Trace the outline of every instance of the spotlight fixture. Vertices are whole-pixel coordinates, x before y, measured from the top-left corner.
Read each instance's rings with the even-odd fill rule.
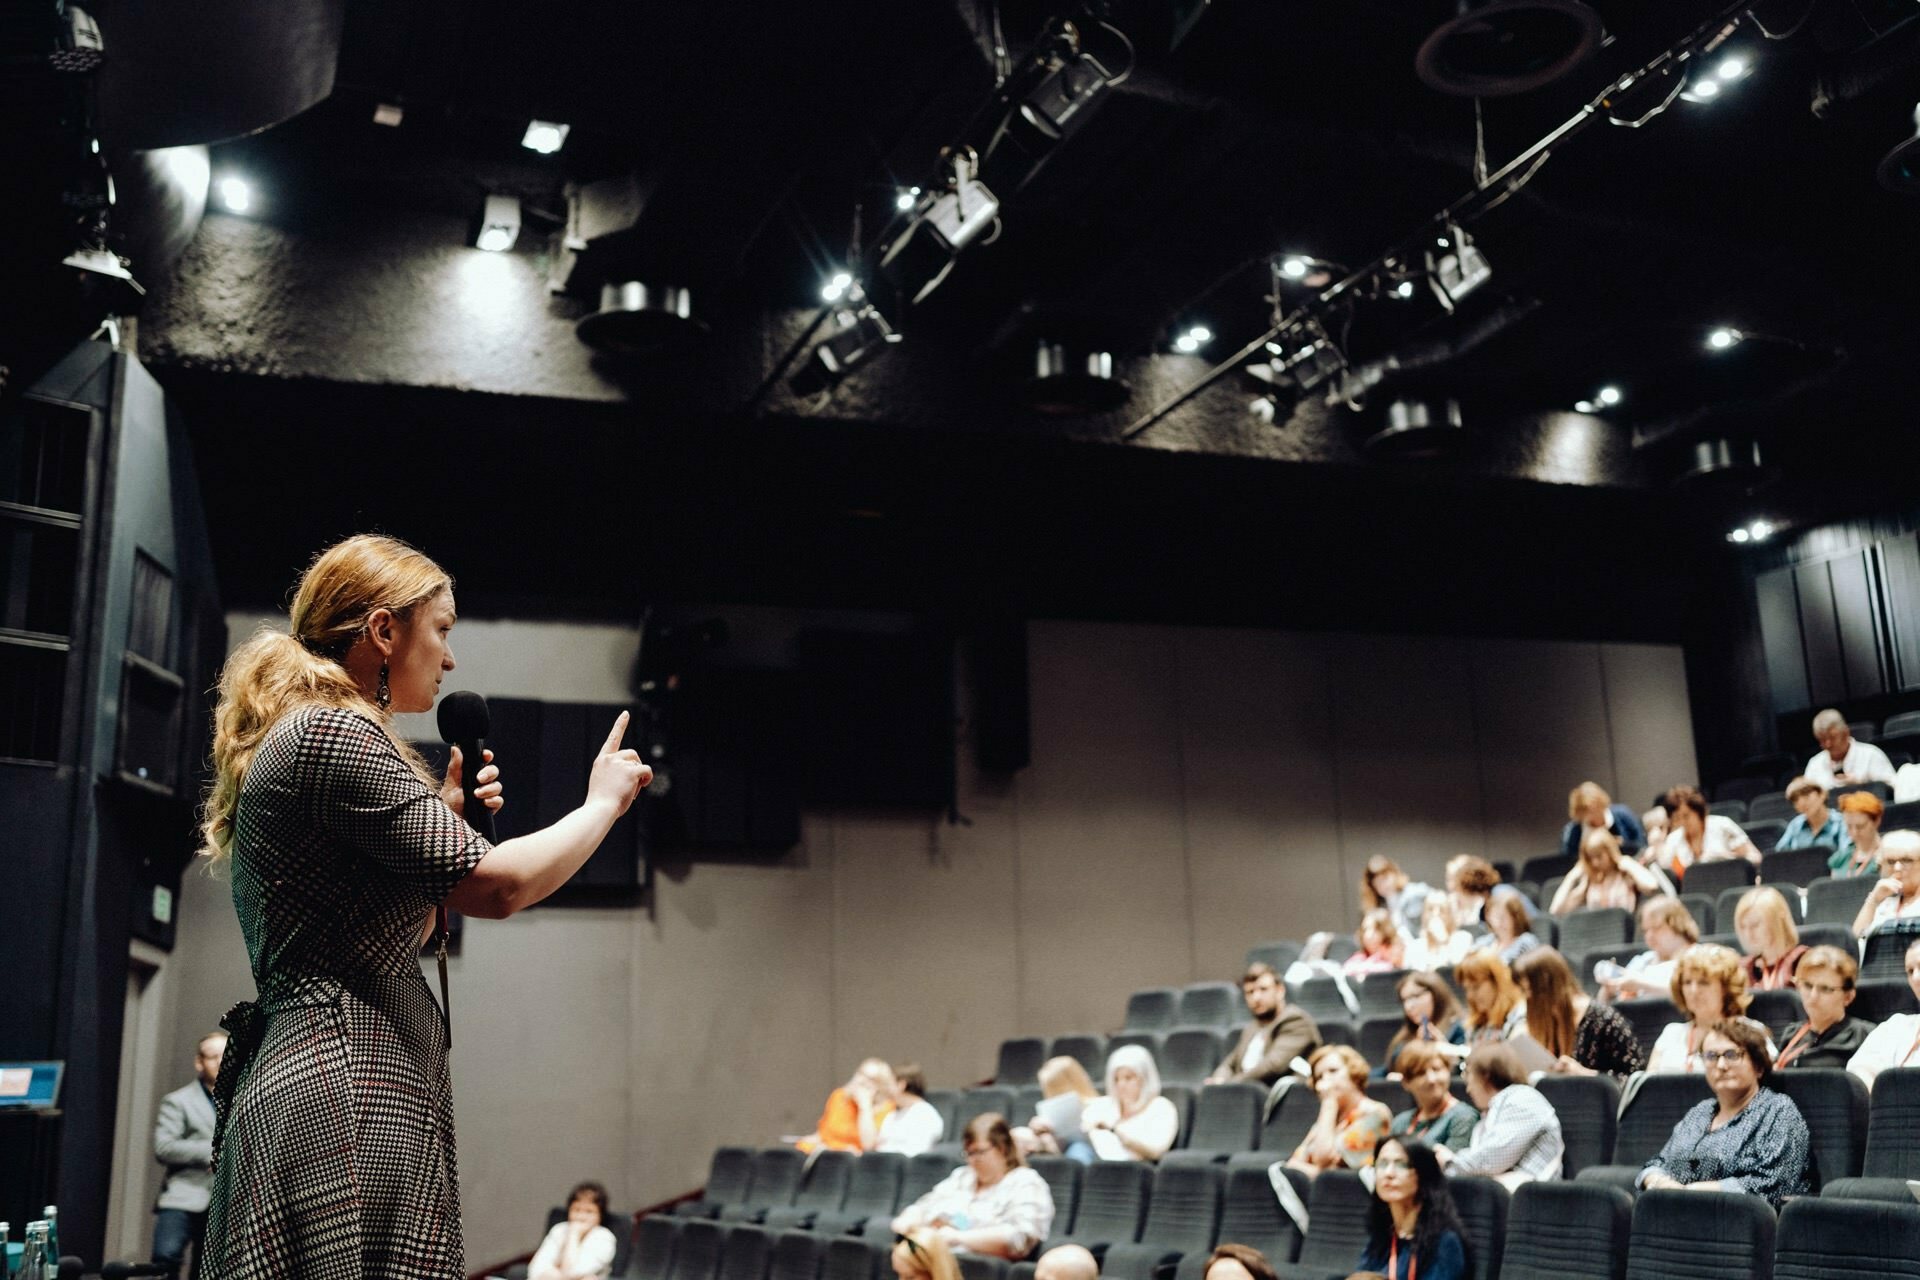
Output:
[[[1412,299],[1416,290],[1412,280],[1401,280],[1392,291],[1393,296],[1402,300]]]
[[[1447,232],[1436,237],[1435,247],[1426,252],[1427,273],[1430,286],[1443,308],[1452,314],[1458,302],[1486,283],[1492,274],[1490,264],[1469,235],[1460,227],[1451,227]]]
[[[1775,531],[1774,527],[1768,520],[1758,519],[1746,525],[1736,527],[1726,535],[1729,542],[1740,544],[1760,542],[1768,540]]]
[[[476,247],[489,252],[505,252],[512,249],[517,240],[521,225],[521,203],[512,196],[490,195],[486,198],[479,231],[475,240]]]
[[[1706,344],[1711,350],[1726,350],[1738,344],[1744,336],[1739,330],[1728,327],[1717,327],[1707,335]]]
[[[546,155],[556,154],[562,147],[570,130],[570,124],[537,120],[531,120],[520,143],[524,148]]]
[[[1024,81],[1016,81],[1013,105],[987,149],[995,181],[1015,190],[1031,178],[1073,125],[1103,99],[1101,91],[1125,78],[1126,73],[1116,74],[1083,47],[1080,30],[1072,21],[1062,21],[1042,39]]]
[[[404,109],[401,105],[389,103],[378,103],[374,109],[373,120],[376,124],[389,127],[398,127],[404,120]]]
[[[921,188],[917,186],[901,189],[895,197],[895,208],[903,212],[912,210],[915,206],[921,193]]]
[[[835,302],[845,295],[853,283],[853,278],[849,273],[842,271],[834,274],[821,290],[822,301]]]
[[[1455,96],[1490,97],[1528,92],[1561,78],[1599,48],[1605,32],[1599,13],[1577,0],[1461,0],[1458,15],[1432,32],[1418,50],[1415,71],[1430,88]]]
[[[1706,76],[1690,81],[1687,87],[1680,95],[1682,99],[1697,103],[1705,103],[1717,97],[1723,87],[1719,80]]]
[[[951,270],[958,254],[998,221],[1000,201],[977,177],[978,157],[969,146],[944,151],[942,159],[946,174],[946,188],[925,201],[905,229],[894,238],[879,258],[878,269],[908,306],[917,305],[935,290]]]
[[[812,395],[832,387],[857,368],[883,355],[902,339],[876,307],[856,293],[849,301],[858,303],[837,309],[831,319],[832,331],[814,347],[807,361],[789,380],[789,387],[798,395]]]
[[[1299,280],[1304,278],[1310,269],[1311,263],[1308,259],[1298,256],[1290,256],[1283,260],[1280,267],[1281,273],[1290,279]]]
[[[1111,353],[1042,340],[1038,344],[1031,377],[1021,386],[1021,397],[1029,408],[1043,415],[1059,417],[1110,411],[1127,401],[1129,386],[1115,377]]]
[[[1414,458],[1432,458],[1461,451],[1468,442],[1459,402],[1452,397],[1441,395],[1394,399],[1388,406],[1383,427],[1363,443],[1368,454],[1381,457]]]
[[[229,212],[243,214],[249,211],[252,205],[252,196],[249,184],[240,177],[229,175],[221,177],[215,184],[215,192],[223,208]]]
[[[1609,385],[1600,388],[1596,398],[1600,404],[1607,406],[1616,406],[1622,401],[1622,393],[1617,387]]]
[[[1765,475],[1765,467],[1758,443],[1748,438],[1709,437],[1695,441],[1685,457],[1686,469],[1675,477],[1673,483],[1681,486],[1708,487],[1729,491],[1749,489]]]
[[[1714,73],[1721,81],[1730,82],[1744,78],[1750,71],[1750,65],[1742,55],[1732,54],[1724,58],[1714,69]]]
[[[599,310],[580,319],[575,326],[576,335],[584,344],[613,356],[643,356],[665,351],[693,341],[705,332],[706,326],[692,315],[691,294],[687,288],[628,280],[602,286]]]
[[[1210,329],[1204,325],[1193,325],[1176,337],[1173,344],[1176,351],[1185,354],[1195,353],[1203,346],[1212,341],[1214,335]]]
[[[1593,401],[1587,400],[1580,400],[1574,404],[1574,411],[1585,414],[1590,414],[1595,412],[1597,407]]]

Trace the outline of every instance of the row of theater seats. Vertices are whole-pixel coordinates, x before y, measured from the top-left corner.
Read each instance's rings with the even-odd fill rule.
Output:
[[[1710,813],[1728,817],[1741,824],[1756,841],[1752,829],[1757,823],[1779,821],[1783,828],[1797,813],[1782,791],[1770,791],[1747,798],[1734,795],[1716,799],[1708,805]],[[1884,784],[1866,784],[1845,789],[1870,791],[1879,796],[1885,805],[1880,828],[1882,832],[1897,830],[1920,830],[1920,801],[1890,802],[1892,789]],[[1829,795],[1829,807],[1835,803],[1835,796]]]

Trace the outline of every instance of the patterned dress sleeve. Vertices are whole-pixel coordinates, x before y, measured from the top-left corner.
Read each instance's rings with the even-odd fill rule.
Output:
[[[1371,1165],[1376,1147],[1380,1141],[1390,1135],[1392,1115],[1386,1105],[1369,1099],[1354,1120],[1340,1135],[1340,1152],[1343,1162],[1348,1168],[1357,1170]]]
[[[1626,1019],[1616,1010],[1596,1002],[1590,1005],[1587,1014],[1582,1020],[1583,1041],[1575,1057],[1582,1065],[1620,1081],[1643,1067],[1643,1060],[1638,1041]]]
[[[321,827],[356,848],[393,875],[419,892],[426,907],[441,902],[493,847],[461,819],[415,773],[383,731],[363,714],[330,708],[315,715],[303,734],[301,750],[305,767],[311,770]]]
[[[1793,1100],[1768,1090],[1756,1102],[1755,1126],[1740,1155],[1750,1167],[1721,1179],[1723,1189],[1757,1195],[1778,1207],[1786,1197],[1806,1191],[1811,1135]]]

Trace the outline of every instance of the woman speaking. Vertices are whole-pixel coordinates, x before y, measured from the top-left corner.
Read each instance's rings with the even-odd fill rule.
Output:
[[[476,796],[493,809],[503,803],[496,769],[453,756],[444,782],[392,731],[391,713],[428,711],[453,658],[448,644],[455,614],[451,578],[427,556],[392,538],[359,535],[322,551],[297,584],[287,632],[264,630],[232,653],[221,675],[202,850],[214,863],[230,863],[233,894],[259,996],[222,1020],[232,1037],[215,1091],[219,1118],[202,1275],[210,1278],[457,1277],[465,1274],[447,1057],[448,1026],[420,971],[417,952],[438,907],[499,919],[548,897],[585,862],[652,775],[634,751],[619,748],[628,720],[623,712],[593,764],[584,805],[543,830],[492,846],[460,817],[462,765],[480,768]]]

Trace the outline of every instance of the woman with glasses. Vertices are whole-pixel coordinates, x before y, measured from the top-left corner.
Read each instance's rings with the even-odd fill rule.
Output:
[[[1896,831],[1887,834],[1880,842],[1878,862],[1883,876],[1866,897],[1853,925],[1853,932],[1858,938],[1893,920],[1920,916],[1920,832]]]
[[[1431,1145],[1444,1145],[1453,1149],[1465,1149],[1481,1116],[1471,1105],[1455,1097],[1450,1091],[1456,1060],[1438,1044],[1428,1041],[1409,1042],[1392,1062],[1415,1105],[1393,1116],[1389,1132]]]
[[[1878,1073],[1887,1069],[1920,1066],[1920,1013],[1893,1014],[1872,1032],[1847,1064],[1847,1069],[1864,1081],[1871,1088]],[[1905,973],[1910,987],[1920,999],[1920,939],[1908,946],[1904,959]]]
[[[1771,1061],[1765,1035],[1745,1020],[1723,1020],[1707,1028],[1701,1054],[1714,1099],[1699,1103],[1686,1113],[1659,1154],[1645,1165],[1636,1183],[1644,1189],[1677,1188],[1726,1191],[1761,1196],[1777,1209],[1787,1197],[1807,1191],[1810,1133],[1794,1102],[1769,1088]]]
[[[1659,1035],[1649,1055],[1646,1071],[1655,1074],[1701,1074],[1706,1069],[1701,1049],[1709,1028],[1725,1020],[1737,1020],[1752,1026],[1762,1038],[1771,1059],[1774,1050],[1764,1026],[1743,1016],[1752,1000],[1742,960],[1731,948],[1702,942],[1684,950],[1676,962],[1669,991],[1673,1003],[1687,1015],[1687,1020],[1668,1024]]]
[[[1106,1095],[1087,1102],[1081,1114],[1081,1130],[1099,1159],[1156,1161],[1172,1147],[1179,1133],[1179,1113],[1172,1101],[1162,1096],[1159,1072],[1151,1053],[1141,1045],[1124,1045],[1110,1053],[1105,1073]]]
[[[1017,1260],[1026,1257],[1050,1230],[1056,1209],[1047,1182],[1022,1161],[1004,1116],[989,1112],[974,1117],[963,1129],[966,1163],[894,1218],[893,1229],[901,1238],[892,1254],[893,1269],[902,1280],[960,1280],[954,1253],[959,1251]]]
[[[1847,1010],[1855,998],[1858,964],[1853,956],[1840,948],[1824,945],[1810,948],[1799,962],[1793,983],[1808,1018],[1787,1029],[1775,1068],[1812,1068],[1843,1069],[1875,1028],[1875,1024],[1850,1015]]]
[[[1368,1219],[1368,1241],[1355,1269],[1382,1275],[1389,1280],[1460,1280],[1470,1274],[1465,1243],[1465,1232],[1434,1151],[1424,1144],[1395,1136],[1380,1141],[1373,1158],[1374,1181]]]

